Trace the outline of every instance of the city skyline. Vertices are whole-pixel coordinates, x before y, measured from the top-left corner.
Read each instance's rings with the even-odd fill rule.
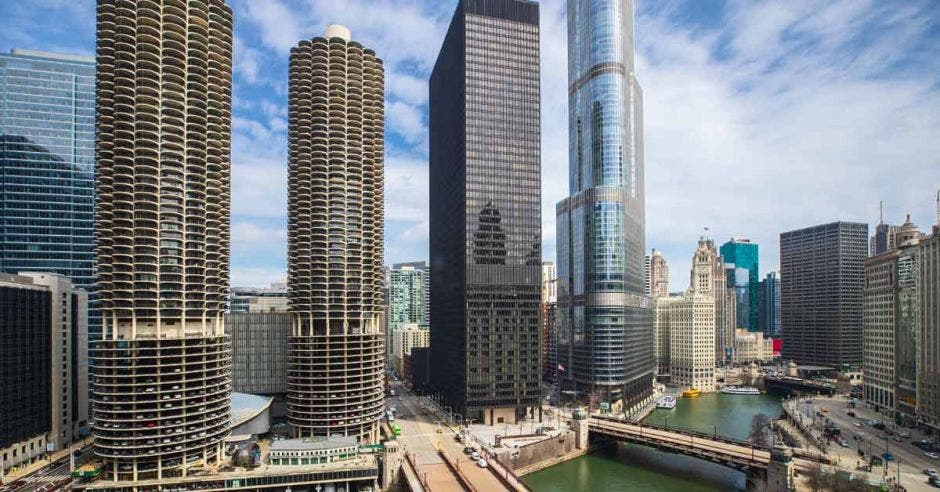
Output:
[[[933,156],[940,154],[940,142],[927,137],[940,127],[940,60],[928,56],[940,48],[936,17],[928,12],[929,1],[911,2],[887,16],[890,5],[866,6],[858,2],[841,2],[822,9],[806,3],[753,2],[737,6],[685,1],[667,4],[642,0],[637,2],[637,63],[646,102],[646,187],[654,190],[647,202],[647,247],[660,249],[672,266],[670,282],[681,286],[690,265],[687,251],[705,225],[717,241],[745,235],[761,245],[761,275],[778,268],[778,233],[812,224],[844,219],[877,224],[879,199],[885,201],[885,218],[894,223],[910,210],[914,223],[932,223],[932,183],[928,178]],[[261,287],[286,277],[286,52],[300,39],[312,37],[330,23],[344,23],[367,44],[387,48],[388,74],[387,263],[427,259],[427,77],[456,1],[256,1],[230,1],[236,14],[233,118],[232,285]],[[543,259],[554,259],[554,204],[567,194],[566,23],[562,0],[541,1],[543,130]],[[58,2],[3,3],[0,12],[13,28],[0,33],[0,52],[15,48],[94,54],[94,3],[86,0],[62,5]],[[787,198],[803,190],[796,208]],[[874,40],[864,36],[873,29],[884,34]],[[855,173],[858,165],[868,166],[869,173]],[[882,143],[875,147],[866,144],[876,137]],[[60,22],[42,22],[53,14]],[[824,187],[832,193],[809,193]],[[749,207],[734,206],[745,199]]]

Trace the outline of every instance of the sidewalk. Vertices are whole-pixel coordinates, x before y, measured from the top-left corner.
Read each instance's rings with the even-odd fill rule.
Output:
[[[83,440],[73,442],[69,448],[59,450],[47,455],[42,459],[35,462],[24,467],[20,467],[15,473],[4,474],[0,473],[0,484],[6,484],[24,478],[37,472],[63,458],[68,458],[69,453],[73,450],[80,450],[87,446],[93,442],[93,436],[86,436]]]

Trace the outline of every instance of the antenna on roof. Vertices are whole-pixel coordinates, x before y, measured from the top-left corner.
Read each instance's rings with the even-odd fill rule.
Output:
[[[879,199],[879,225],[884,224],[883,219],[883,201]]]
[[[940,227],[940,190],[937,191],[936,206],[937,210],[936,211],[937,216],[936,219],[936,225]]]

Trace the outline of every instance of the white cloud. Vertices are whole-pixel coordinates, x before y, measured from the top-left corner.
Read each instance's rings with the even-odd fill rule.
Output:
[[[296,45],[303,35],[297,21],[295,8],[289,8],[278,0],[265,0],[263,1],[249,1],[243,2],[248,17],[259,29],[262,42],[267,46],[275,50],[280,56],[286,56],[290,49]]]
[[[386,104],[386,112],[388,119],[388,125],[387,129],[399,135],[411,144],[418,144],[424,141],[428,138],[428,130],[424,120],[424,112],[416,106],[399,101],[394,101]]]

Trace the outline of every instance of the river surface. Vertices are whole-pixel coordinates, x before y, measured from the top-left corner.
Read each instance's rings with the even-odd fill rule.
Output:
[[[700,492],[745,490],[745,474],[719,465],[680,455],[666,453],[642,446],[618,443],[603,446],[594,453],[524,476],[524,482],[536,492],[611,491],[663,491]],[[738,439],[746,439],[749,433],[753,416],[762,413],[775,418],[781,411],[780,398],[774,395],[747,396],[746,395],[703,394],[695,399],[681,398],[673,410],[655,409],[643,422],[709,433],[717,432],[722,436]]]

